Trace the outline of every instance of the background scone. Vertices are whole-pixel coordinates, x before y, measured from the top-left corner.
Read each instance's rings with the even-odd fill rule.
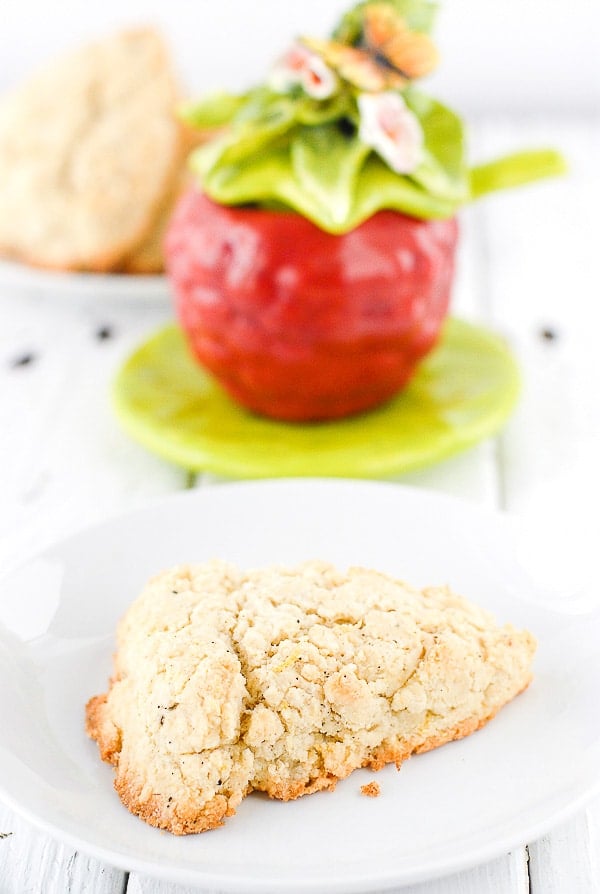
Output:
[[[341,573],[326,563],[311,562],[295,569],[269,568],[243,573],[222,562],[178,567],[153,579],[119,624],[115,673],[108,694],[93,697],[87,706],[87,730],[99,745],[101,756],[116,765],[115,787],[128,808],[153,825],[181,834],[218,827],[252,789],[285,800],[333,786],[359,766],[377,769],[474,732],[529,683],[535,642],[530,633],[496,625],[492,617],[445,588],[413,589],[385,575],[358,568]]]
[[[127,31],[83,48],[53,63],[0,103],[0,252],[32,264],[57,269],[105,271],[119,268],[150,233],[180,173],[185,135],[173,112],[179,95],[167,50],[158,32],[148,28]]]

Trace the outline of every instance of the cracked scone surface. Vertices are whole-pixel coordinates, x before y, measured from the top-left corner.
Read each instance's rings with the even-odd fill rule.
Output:
[[[496,625],[492,616],[441,586],[419,591],[380,573],[356,567],[342,573],[326,563],[312,562],[291,569],[272,567],[245,572],[215,560],[201,565],[180,566],[153,579],[120,622],[114,676],[107,694],[94,697],[87,705],[87,732],[97,740],[102,758],[116,765],[115,787],[126,806],[151,824],[181,835],[218,827],[252,789],[285,800],[333,786],[358,767],[379,768],[475,731],[529,684],[535,641],[530,633]]]
[[[0,252],[48,269],[113,270],[147,237],[181,166],[182,128],[173,115],[178,92],[167,49],[156,30],[144,28],[120,33],[69,54],[46,67],[0,102]]]

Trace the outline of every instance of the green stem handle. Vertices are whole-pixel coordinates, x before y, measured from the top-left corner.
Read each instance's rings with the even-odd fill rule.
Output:
[[[556,151],[551,149],[522,151],[488,163],[476,166],[470,170],[470,184],[471,198],[476,199],[492,191],[515,187],[543,178],[564,174],[567,170],[566,162],[562,155]]]

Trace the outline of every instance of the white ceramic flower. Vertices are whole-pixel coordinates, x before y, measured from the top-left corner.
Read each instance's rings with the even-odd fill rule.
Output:
[[[268,83],[274,91],[284,93],[289,91],[292,87],[299,85],[310,97],[320,100],[326,99],[335,93],[338,86],[338,80],[334,73],[317,54],[300,44],[296,43],[275,64],[271,70]]]
[[[423,132],[417,116],[408,109],[402,97],[396,92],[389,91],[378,93],[361,93],[357,99],[360,116],[359,138],[367,145],[371,146],[387,163],[397,173],[406,174],[411,173],[420,163],[423,153]]]

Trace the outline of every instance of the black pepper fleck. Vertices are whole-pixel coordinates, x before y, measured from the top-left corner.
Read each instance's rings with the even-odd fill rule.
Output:
[[[9,364],[11,368],[18,368],[30,365],[35,362],[36,358],[35,354],[31,352],[26,352],[13,359]]]
[[[554,341],[558,339],[558,334],[555,329],[549,327],[545,327],[540,330],[540,335],[543,340],[548,341]]]
[[[13,835],[13,833],[11,832],[6,832],[8,833],[2,832],[0,832],[0,840],[6,839],[7,838]]]
[[[112,338],[114,333],[112,327],[107,325],[103,325],[96,330],[95,336],[97,340],[102,341]]]

